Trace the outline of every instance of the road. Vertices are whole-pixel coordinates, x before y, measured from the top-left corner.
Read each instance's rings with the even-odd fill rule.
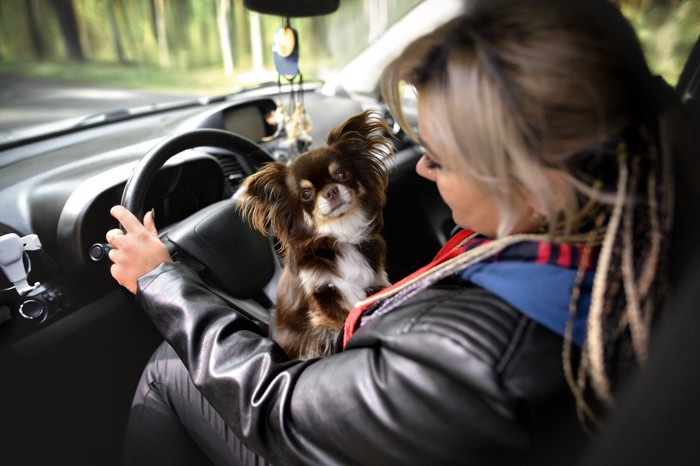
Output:
[[[145,91],[118,89],[105,87],[78,85],[42,79],[0,76],[0,134],[7,134],[26,127],[54,122],[58,120],[86,116],[106,111],[140,106],[148,104],[186,99],[194,96]]]

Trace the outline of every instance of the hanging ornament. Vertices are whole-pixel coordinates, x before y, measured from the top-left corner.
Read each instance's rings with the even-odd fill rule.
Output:
[[[299,58],[299,52],[298,35],[297,31],[290,26],[288,18],[286,25],[278,29],[273,38],[272,50],[273,54],[273,59],[277,73],[288,78],[293,78],[298,74],[299,70],[298,66]]]
[[[279,28],[274,35],[272,47],[273,59],[278,76],[278,93],[277,108],[270,117],[269,123],[275,126],[275,133],[263,141],[267,142],[266,147],[276,160],[288,163],[302,153],[307,151],[310,147],[312,142],[311,130],[312,126],[310,118],[305,109],[303,98],[303,78],[299,68],[299,47],[297,31],[290,26],[289,19],[287,17],[285,25]],[[290,84],[289,97],[289,103],[286,112],[282,100],[282,77]],[[294,83],[298,80],[296,88]]]
[[[262,138],[262,142],[268,142],[278,138],[284,129],[286,121],[286,117],[283,105],[279,97],[276,102],[276,106],[275,110],[269,113],[266,117],[266,122],[271,126],[275,128],[273,134]]]

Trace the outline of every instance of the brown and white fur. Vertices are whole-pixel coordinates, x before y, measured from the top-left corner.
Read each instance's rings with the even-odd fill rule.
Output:
[[[380,233],[383,223],[382,209],[385,203],[388,177],[384,161],[392,152],[392,145],[387,135],[391,132],[385,122],[371,111],[365,111],[350,118],[327,135],[327,146],[313,149],[301,155],[288,166],[279,162],[271,163],[247,179],[238,195],[239,209],[255,228],[264,233],[269,225],[281,246],[284,265],[277,291],[276,311],[269,334],[292,358],[303,359],[327,356],[333,352],[336,339],[352,306],[370,292],[389,286],[385,266],[386,245]]]

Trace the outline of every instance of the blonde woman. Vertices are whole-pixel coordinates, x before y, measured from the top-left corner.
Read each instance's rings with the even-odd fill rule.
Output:
[[[675,100],[667,85],[650,75],[631,27],[608,1],[486,1],[476,3],[464,15],[413,43],[384,71],[383,95],[400,124],[427,149],[416,170],[434,183],[462,229],[426,267],[357,306],[346,321],[342,351],[322,360],[292,361],[244,317],[207,292],[194,273],[171,261],[148,214],[142,224],[120,206],[111,211],[128,232],[108,231],[114,279],[132,291],[168,342],[159,349],[145,371],[131,412],[125,462],[185,464],[207,459],[224,465],[268,461],[275,464],[537,464],[571,464],[606,406],[614,405],[616,385],[628,367],[646,359],[650,329],[663,293],[672,204],[670,168],[673,126],[667,115]],[[401,94],[412,86],[418,95],[418,129],[412,132],[399,104]]]

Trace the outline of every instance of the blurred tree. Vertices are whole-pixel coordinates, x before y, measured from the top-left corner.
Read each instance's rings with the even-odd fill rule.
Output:
[[[311,18],[311,23],[308,31],[310,36],[311,42],[315,47],[314,53],[323,59],[327,59],[329,55],[328,42],[327,44],[326,38],[329,34],[328,22],[325,18],[321,17],[319,18]]]
[[[263,67],[263,41],[260,17],[259,13],[251,12],[249,14],[250,28],[251,46],[252,70],[255,72],[260,72]]]
[[[77,61],[84,61],[85,57],[79,34],[77,21],[74,6],[72,0],[52,0],[52,5],[59,23],[61,32],[68,57],[72,60]]]
[[[233,50],[233,56],[239,69],[245,68],[250,66],[250,56],[248,52],[251,47],[249,29],[247,21],[248,15],[248,10],[244,9],[243,0],[235,0],[232,6],[233,22],[233,36],[232,40]]]
[[[230,4],[230,0],[221,0],[218,2],[217,17],[217,21],[222,55],[222,59],[224,67],[224,74],[229,77],[234,75],[234,67],[231,46],[229,26]]]
[[[26,7],[28,27],[34,54],[37,58],[41,59],[46,56],[46,48],[43,36],[42,36],[41,31],[39,14],[40,4],[38,0],[28,0],[25,4]]]
[[[138,57],[143,55],[149,46],[147,39],[149,35],[147,27],[143,26],[149,22],[145,21],[140,21],[139,8],[131,8],[130,5],[125,5],[125,0],[112,0],[113,12],[116,25],[119,32],[124,58],[124,63],[139,61]],[[130,26],[132,21],[137,21],[139,26],[138,31],[140,37],[138,40],[134,40],[133,30]]]
[[[112,30],[113,42],[115,52],[117,59],[120,64],[124,64],[125,62],[124,53],[122,45],[122,39],[118,22],[117,21],[115,9],[115,5],[119,0],[113,0],[107,3],[107,7],[111,30]]]
[[[163,0],[153,0],[153,4],[154,22],[156,26],[156,32],[159,54],[159,62],[161,66],[170,67],[171,63],[169,50],[165,12],[164,4]]]

